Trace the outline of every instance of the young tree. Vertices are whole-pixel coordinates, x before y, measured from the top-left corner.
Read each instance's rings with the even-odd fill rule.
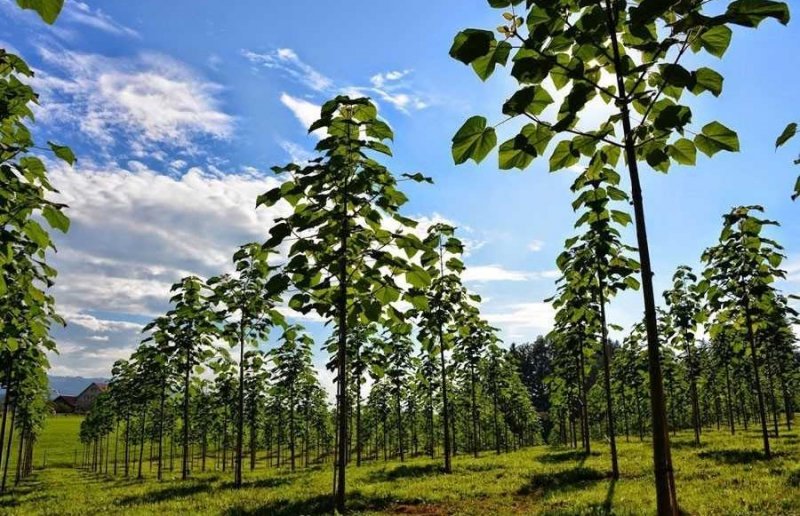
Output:
[[[352,99],[340,96],[324,104],[321,109],[321,118],[310,127],[311,131],[324,131],[326,135],[315,147],[322,156],[303,166],[292,164],[274,169],[276,173],[291,176],[284,184],[259,196],[258,204],[270,206],[283,199],[294,207],[293,213],[276,221],[264,246],[276,247],[283,242],[291,242],[282,278],[286,286],[291,282],[297,291],[289,301],[289,306],[305,313],[312,310],[335,322],[338,339],[334,350],[337,386],[338,446],[334,500],[337,511],[345,511],[345,482],[348,434],[348,381],[347,366],[351,351],[348,345],[349,329],[355,325],[385,320],[387,326],[404,323],[404,315],[392,304],[402,298],[416,305],[421,301],[399,287],[397,279],[403,276],[412,287],[423,288],[430,282],[429,273],[393,251],[396,247],[412,257],[423,247],[417,237],[403,232],[404,228],[414,226],[415,222],[400,215],[399,210],[408,198],[397,189],[397,181],[389,170],[369,156],[369,152],[392,154],[383,141],[394,137],[387,124],[377,118],[377,108],[367,99]],[[407,180],[431,181],[420,174],[404,175]],[[393,219],[394,230],[387,229],[389,219]]]
[[[257,346],[259,342],[266,339],[272,326],[285,324],[284,318],[275,308],[280,299],[281,294],[280,277],[272,274],[274,269],[269,262],[271,250],[262,248],[259,244],[251,243],[240,247],[232,257],[236,275],[225,275],[209,279],[207,284],[214,290],[210,302],[220,306],[220,312],[217,317],[223,324],[222,332],[231,345],[239,348],[239,385],[236,430],[236,456],[234,476],[234,486],[238,488],[242,486],[244,419],[245,415],[245,354],[248,347]]]
[[[754,28],[769,16],[787,24],[790,16],[786,4],[767,0],[730,1],[722,14],[707,15],[708,2],[703,0],[675,1],[642,1],[630,6],[628,2],[556,0],[525,1],[522,16],[516,12],[523,0],[490,0],[490,6],[508,10],[503,13],[507,24],[497,28],[503,39],[497,40],[491,30],[467,29],[457,34],[449,55],[471,66],[483,81],[511,58],[511,74],[522,87],[503,105],[503,113],[508,119],[520,117],[529,122],[518,134],[500,145],[499,168],[527,168],[535,158],[544,155],[549,142],[558,135],[568,138],[559,141],[550,157],[551,172],[577,164],[582,156],[591,157],[604,152],[614,167],[622,151],[628,171],[641,269],[647,340],[653,427],[653,452],[658,514],[671,515],[678,512],[671,458],[659,350],[655,299],[639,169],[643,161],[656,170],[667,171],[671,163],[694,165],[697,150],[711,156],[722,150],[737,151],[740,145],[735,133],[717,121],[705,124],[692,141],[682,136],[693,117],[689,107],[678,103],[683,92],[721,94],[723,77],[706,66],[690,71],[680,64],[689,50],[721,57],[731,42],[731,24]],[[479,162],[497,145],[496,127],[487,127],[487,119],[477,116],[469,118],[453,138],[453,159],[458,164],[471,158]],[[597,96],[610,105],[608,119],[596,127],[581,127],[580,116]],[[564,100],[556,112],[545,109],[554,102],[549,83],[559,90],[567,88]]]
[[[744,328],[751,356],[765,455],[768,459],[771,455],[763,390],[760,375],[761,361],[757,336],[758,328],[765,324],[774,306],[771,302],[775,295],[773,283],[775,279],[785,277],[785,272],[778,268],[783,260],[782,248],[774,241],[762,235],[763,226],[777,225],[776,222],[759,218],[758,214],[764,211],[760,206],[744,206],[735,208],[725,216],[719,243],[705,251],[702,258],[706,265],[702,287],[711,310],[715,314],[714,325],[718,327],[732,324]]]
[[[674,275],[672,288],[664,292],[665,301],[668,308],[668,316],[674,332],[670,340],[684,349],[684,361],[686,365],[688,375],[691,401],[692,423],[694,434],[695,445],[700,446],[701,421],[699,400],[697,383],[699,374],[699,363],[695,349],[695,333],[698,326],[705,319],[701,304],[702,293],[698,289],[696,276],[688,266],[679,266]]]

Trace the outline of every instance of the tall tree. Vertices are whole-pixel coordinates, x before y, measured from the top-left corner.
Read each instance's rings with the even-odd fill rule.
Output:
[[[322,131],[326,135],[315,148],[322,155],[303,166],[292,164],[274,169],[276,173],[289,176],[282,185],[259,196],[258,205],[272,205],[283,199],[295,208],[289,216],[277,219],[264,246],[271,247],[291,241],[283,277],[286,284],[291,283],[297,291],[289,301],[289,306],[305,313],[312,310],[335,322],[338,339],[334,350],[336,364],[338,449],[335,476],[334,502],[336,510],[345,512],[345,483],[348,434],[348,336],[353,325],[387,320],[387,326],[405,323],[404,315],[392,304],[402,298],[416,305],[421,301],[403,290],[396,280],[403,276],[413,287],[424,288],[431,280],[424,268],[410,262],[393,250],[392,246],[406,252],[406,256],[413,257],[423,246],[413,234],[404,233],[404,229],[415,225],[414,221],[400,215],[399,209],[408,199],[397,188],[397,181],[390,171],[369,155],[371,151],[391,155],[389,147],[382,142],[393,137],[391,128],[377,117],[377,108],[367,99],[352,99],[340,96],[322,105],[320,119],[310,127],[310,131]],[[417,182],[430,180],[418,174],[403,174],[406,179]],[[394,219],[394,230],[387,229],[387,219]]]
[[[223,333],[232,346],[237,346],[239,351],[238,370],[239,374],[234,477],[234,486],[238,488],[242,486],[244,424],[245,410],[245,354],[248,347],[258,346],[259,342],[266,339],[272,326],[285,324],[284,318],[276,308],[282,293],[281,277],[273,274],[273,268],[269,262],[272,252],[253,242],[240,247],[233,256],[235,275],[225,275],[209,279],[207,284],[214,290],[210,302],[219,306],[220,312],[217,316],[223,324]]]
[[[785,277],[785,272],[779,268],[783,258],[781,246],[761,233],[765,226],[776,226],[776,222],[760,218],[763,209],[759,206],[743,206],[732,209],[725,217],[719,243],[703,252],[703,260],[706,264],[705,281],[702,287],[711,309],[715,313],[714,326],[731,324],[743,327],[749,347],[763,438],[764,454],[768,459],[771,455],[763,388],[761,382],[761,372],[763,348],[769,344],[758,342],[757,333],[760,326],[765,324],[774,306],[771,302],[775,295],[773,283],[775,279]]]
[[[705,124],[692,141],[683,136],[693,117],[689,107],[678,103],[683,92],[721,94],[723,77],[706,66],[690,71],[680,64],[689,50],[722,57],[731,40],[730,24],[756,28],[765,18],[775,18],[785,25],[790,19],[787,5],[767,0],[729,2],[724,13],[707,15],[708,4],[705,0],[673,1],[642,1],[630,6],[627,2],[556,0],[524,3],[522,16],[516,11],[522,0],[490,0],[490,6],[504,9],[505,24],[499,27],[500,41],[491,30],[467,29],[456,35],[449,55],[472,67],[479,77],[485,81],[499,65],[504,67],[513,51],[511,74],[522,87],[503,105],[503,113],[508,119],[521,117],[530,121],[513,137],[500,145],[499,159],[500,169],[527,168],[535,158],[544,155],[549,142],[558,134],[567,138],[559,141],[550,157],[550,171],[564,169],[600,152],[618,157],[623,151],[630,181],[641,273],[647,337],[653,428],[653,452],[658,514],[677,515],[678,507],[671,458],[659,349],[655,299],[639,167],[643,161],[654,169],[666,172],[672,162],[693,166],[697,150],[711,156],[722,150],[737,151],[740,143],[735,133],[717,121]],[[452,156],[457,164],[471,158],[479,163],[497,144],[496,130],[482,116],[469,118],[453,138]],[[610,117],[596,127],[581,127],[580,115],[596,97],[612,106]],[[548,78],[557,89],[569,88],[554,117],[544,111],[554,100],[546,85]]]

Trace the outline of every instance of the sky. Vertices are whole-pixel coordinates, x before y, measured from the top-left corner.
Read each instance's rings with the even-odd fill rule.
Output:
[[[36,138],[70,145],[79,158],[75,167],[51,162],[51,177],[73,223],[69,235],[56,237],[58,251],[50,260],[59,271],[54,296],[68,326],[54,332],[60,353],[51,357],[53,375],[108,376],[112,362],[128,356],[142,338],[141,326],[168,308],[169,286],[187,273],[207,277],[231,270],[230,257],[240,244],[265,241],[273,218],[286,214],[285,207],[255,210],[255,197],[278,184],[269,167],[309,158],[318,137],[305,131],[326,99],[339,94],[371,96],[395,132],[394,157],[385,162],[395,174],[421,172],[433,178],[436,184],[408,186],[405,213],[427,222],[450,221],[467,245],[465,282],[483,297],[481,313],[498,328],[505,343],[528,341],[550,330],[554,310],[543,300],[554,294],[555,260],[565,239],[575,234],[570,189],[575,171],[548,173],[545,159],[522,171],[498,171],[496,153],[480,164],[453,165],[449,141],[465,119],[477,113],[499,121],[502,102],[516,90],[505,69],[483,84],[469,68],[447,56],[454,34],[466,27],[493,28],[503,20],[484,0],[406,0],[402,2],[294,0],[290,2],[198,0],[68,1],[55,27],[46,27],[33,13],[20,11],[11,0],[0,0],[0,46],[22,55],[37,72],[32,84],[42,96],[34,127]],[[700,253],[718,238],[723,213],[740,204],[764,204],[768,216],[783,223],[768,233],[786,247],[788,279],[780,286],[791,293],[800,288],[800,203],[789,199],[799,168],[791,165],[800,145],[775,152],[774,140],[788,122],[800,119],[796,84],[800,83],[800,24],[767,22],[757,31],[738,29],[724,60],[691,58],[691,66],[709,65],[726,77],[721,98],[708,95],[691,100],[696,127],[716,119],[739,132],[742,152],[699,158],[697,167],[673,167],[667,175],[644,168],[642,180],[656,291],[665,290],[677,265],[699,266]],[[643,316],[640,292],[621,294],[609,307],[610,321],[628,328]],[[328,331],[316,320],[301,320],[320,342]],[[326,358],[318,350],[315,359],[321,370]]]

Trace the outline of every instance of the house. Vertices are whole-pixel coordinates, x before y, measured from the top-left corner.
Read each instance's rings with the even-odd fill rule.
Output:
[[[75,408],[75,413],[86,413],[91,409],[92,405],[99,394],[107,390],[109,384],[93,382],[87,387],[76,397]]]
[[[61,395],[52,400],[53,408],[56,414],[70,414],[75,412],[76,408],[77,396]]]

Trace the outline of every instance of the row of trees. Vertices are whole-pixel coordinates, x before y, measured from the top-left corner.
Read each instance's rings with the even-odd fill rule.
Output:
[[[29,85],[33,72],[21,57],[0,48],[0,251],[0,386],[4,391],[0,429],[0,466],[2,470],[0,493],[8,489],[11,458],[16,455],[14,483],[29,474],[32,468],[33,448],[48,411],[47,352],[55,352],[55,344],[49,335],[52,324],[65,324],[55,311],[54,300],[48,292],[57,273],[47,262],[47,253],[55,250],[48,229],[66,232],[69,228],[69,220],[63,212],[65,206],[50,199],[56,191],[49,182],[45,162],[31,153],[43,150],[72,165],[75,159],[69,148],[48,142],[46,147],[36,146],[28,124],[33,120],[32,107],[38,103],[38,96]],[[52,23],[59,13],[62,2],[44,1],[33,2],[18,0],[20,7],[35,9],[47,23]]]
[[[116,363],[109,392],[83,424],[84,460],[95,469],[105,467],[112,433],[117,447],[118,425],[123,425],[124,472],[129,475],[130,449],[138,441],[140,475],[146,440],[155,444],[159,479],[163,468],[165,426],[171,444],[178,428],[182,479],[189,476],[198,446],[203,469],[209,445],[222,452],[223,469],[230,449],[235,485],[241,486],[245,440],[249,437],[250,463],[254,467],[257,448],[265,447],[270,461],[282,466],[281,447],[288,442],[289,463],[294,469],[300,442],[304,463],[315,462],[333,457],[336,507],[343,511],[347,464],[354,455],[356,465],[370,458],[426,453],[435,455],[441,441],[445,471],[451,471],[450,457],[459,449],[477,455],[482,449],[507,450],[539,441],[538,419],[509,354],[500,347],[496,332],[479,314],[479,299],[461,284],[463,246],[450,226],[436,223],[424,231],[398,210],[407,200],[393,174],[372,156],[392,153],[384,142],[394,135],[370,100],[338,97],[322,106],[320,120],[309,129],[327,134],[316,147],[321,156],[303,165],[295,163],[274,169],[284,180],[281,185],[259,197],[259,205],[289,204],[292,214],[276,220],[265,243],[244,245],[233,256],[233,273],[206,280],[190,276],[173,286],[172,308],[146,327],[147,336],[130,360]],[[296,315],[315,313],[333,326],[332,335],[323,348],[332,356],[328,366],[334,373],[337,392],[333,413],[329,410],[312,361],[313,341],[301,326],[286,321],[286,307]],[[260,350],[272,331],[280,331],[279,343],[268,352]],[[431,182],[420,174],[404,174],[403,181]],[[208,395],[219,401],[207,412]]]

